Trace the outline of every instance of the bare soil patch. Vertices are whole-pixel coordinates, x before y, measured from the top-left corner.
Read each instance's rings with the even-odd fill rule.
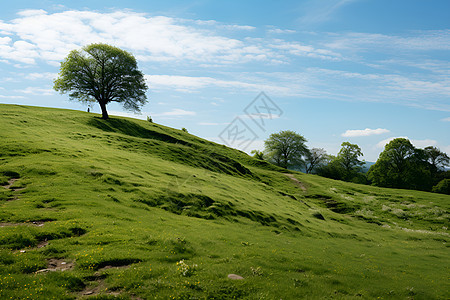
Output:
[[[47,246],[49,243],[48,241],[42,241],[38,243],[36,247],[38,248],[42,248]]]
[[[68,262],[64,259],[59,259],[53,258],[47,260],[47,268],[36,271],[36,273],[42,273],[54,271],[64,271],[72,269],[74,265],[74,262]]]

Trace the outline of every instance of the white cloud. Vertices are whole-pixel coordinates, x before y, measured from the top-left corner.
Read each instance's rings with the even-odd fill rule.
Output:
[[[386,102],[428,109],[444,111],[450,111],[450,104],[448,100],[450,96],[450,80],[444,76],[438,76],[423,74],[406,74],[402,75],[394,74],[369,73],[365,74],[361,73],[319,68],[307,68],[309,79],[314,79],[314,92],[327,92],[329,98],[338,100],[355,101]]]
[[[374,129],[367,128],[363,130],[348,130],[344,133],[340,135],[342,136],[345,137],[358,137],[365,136],[378,135],[391,132],[389,130],[380,128]]]
[[[168,87],[177,90],[184,91],[202,88],[210,84],[216,80],[210,77],[192,77],[188,76],[166,75],[144,75],[150,88],[164,88]]]
[[[170,111],[156,114],[151,115],[154,116],[168,116],[172,117],[185,116],[195,116],[197,112],[184,110],[183,109],[175,108]]]
[[[294,30],[284,29],[274,28],[270,28],[272,29],[268,29],[267,32],[273,34],[289,34],[297,32]]]
[[[398,53],[415,50],[450,50],[450,30],[409,32],[406,36],[394,36],[358,33],[323,34],[322,41],[315,35],[313,43],[306,40],[286,40],[269,37],[255,38],[255,28],[251,26],[221,23],[213,20],[190,20],[160,16],[152,16],[127,10],[104,13],[92,11],[65,10],[57,13],[50,13],[43,10],[23,10],[14,19],[0,22],[0,45],[0,63],[4,62],[29,66],[43,61],[56,66],[72,50],[93,42],[105,42],[131,51],[140,61],[182,63],[181,70],[185,67],[190,70],[200,67],[212,70],[226,66],[234,66],[225,70],[234,70],[249,62],[257,63],[264,67],[268,66],[268,72],[234,73],[196,77],[173,75],[150,75],[146,77],[151,90],[168,89],[183,92],[195,92],[207,88],[220,88],[234,91],[263,91],[281,96],[288,96],[331,99],[335,100],[385,102],[450,112],[450,83],[448,75],[448,64],[441,66],[439,61],[424,61],[413,56],[403,56],[392,58],[401,61],[418,62],[417,67],[437,70],[434,74],[395,71],[388,75],[382,61],[376,63],[380,65],[377,73],[363,73],[308,67],[312,65],[309,59],[306,65],[296,64],[297,72],[272,72],[274,65],[289,65],[292,61],[307,58],[332,61],[346,61],[350,59],[368,66],[364,61],[368,49],[384,58],[384,54],[393,49]],[[313,14],[327,18],[339,8],[352,1],[326,0]],[[32,73],[23,77],[27,79],[51,79],[50,73],[43,75]],[[267,27],[273,33],[292,33],[288,30]],[[228,30],[241,30],[238,37]],[[330,68],[338,66],[329,64]],[[357,55],[346,55],[353,52]]]
[[[10,44],[12,40],[10,37],[0,37],[0,45],[3,45]]]
[[[22,90],[18,90],[15,92],[19,92],[32,95],[40,95],[47,96],[52,95],[55,93],[54,90],[50,89],[41,88],[37,87],[28,87]]]
[[[56,73],[46,72],[42,72],[44,73],[34,73],[24,74],[24,78],[31,80],[45,79],[49,79],[52,80],[58,76],[58,74]]]
[[[195,20],[194,23],[200,25],[205,26],[213,26],[217,28],[225,29],[230,30],[245,30],[247,31],[256,29],[256,27],[246,25],[226,24],[221,23],[214,20]],[[191,20],[183,20],[191,24],[192,20]]]
[[[365,49],[370,49],[373,51],[381,49],[384,51],[387,49],[395,50],[414,51],[445,50],[450,50],[450,29],[443,30],[438,30],[418,31],[410,32],[408,36],[399,36],[379,34],[359,33],[353,32],[342,34],[335,34],[333,41],[326,43],[326,46],[333,49],[342,49],[354,51]]]
[[[23,10],[17,13],[20,16],[27,17],[36,16],[45,15],[46,13],[46,11],[41,9],[30,9],[26,10]]]
[[[18,17],[8,22],[0,22],[0,32],[7,32],[9,36],[0,38],[0,59],[16,61],[26,64],[35,64],[39,59],[55,66],[72,50],[93,42],[103,42],[131,50],[139,60],[160,62],[169,61],[192,61],[205,66],[213,64],[217,66],[258,61],[276,64],[284,64],[292,55],[331,60],[342,60],[341,56],[336,52],[299,43],[276,39],[246,37],[238,39],[227,36],[228,32],[219,29],[253,31],[256,27],[244,25],[223,24],[216,21],[190,20],[160,16],[151,16],[131,11],[117,11],[106,13],[70,10],[54,13],[49,13],[43,10],[24,10],[18,14]],[[294,31],[275,28],[268,30],[273,33],[293,33]]]
[[[22,99],[26,98],[24,96],[8,95],[0,95],[0,98],[5,99]]]
[[[203,88],[212,87],[243,89],[253,91],[264,91],[285,94],[289,92],[289,88],[281,86],[277,86],[267,82],[258,83],[232,80],[223,80],[210,77],[195,77],[171,75],[146,75],[145,77],[148,83],[150,89],[154,88],[159,89],[168,89],[186,92],[192,92]]]
[[[436,146],[438,144],[436,140],[428,139],[420,140],[416,140],[412,139],[411,142],[415,147],[420,148],[424,148],[428,146]]]
[[[150,89],[166,89],[184,92],[195,92],[205,88],[218,87],[229,90],[264,91],[273,95],[315,98],[325,98],[343,101],[392,103],[435,110],[450,111],[450,104],[447,100],[450,96],[450,82],[441,76],[431,77],[416,75],[417,79],[395,74],[368,73],[368,74],[338,70],[315,68],[308,68],[301,72],[260,72],[249,74],[228,74],[233,80],[218,79],[211,77],[198,77],[171,75],[146,75]]]
[[[328,60],[338,61],[343,59],[340,54],[329,50],[316,48],[312,46],[308,45],[304,45],[300,43],[296,42],[288,42],[281,40],[275,40],[273,44],[268,45],[275,49],[287,51],[290,54],[297,56],[301,56],[321,59]]]
[[[441,119],[441,121],[448,122],[450,122],[450,117],[445,118]]]
[[[246,25],[222,25],[221,27],[225,29],[232,30],[252,30],[256,29],[255,27]]]
[[[17,61],[27,64],[34,64],[38,58],[51,63],[59,62],[72,50],[93,42],[103,42],[132,50],[139,59],[146,61],[188,60],[223,64],[265,59],[271,50],[259,45],[249,45],[245,41],[218,35],[214,28],[218,26],[225,29],[240,30],[254,30],[252,26],[231,25],[214,23],[218,25],[211,28],[202,21],[186,24],[186,20],[161,16],[152,17],[145,14],[128,11],[117,11],[109,13],[101,13],[90,11],[65,11],[57,13],[48,13],[43,10],[26,10],[19,13],[19,17],[7,23],[0,21],[0,31],[11,33],[11,37],[3,37],[0,43],[0,58]],[[256,56],[255,49],[262,54]]]
[[[429,71],[440,74],[445,74],[443,75],[449,74],[450,70],[450,62],[448,61],[436,59],[422,59],[418,60],[404,59],[394,59],[390,58],[392,59],[388,59],[377,62],[382,65],[384,68],[394,66],[395,69],[398,69],[398,66],[404,66],[416,68],[421,70]]]

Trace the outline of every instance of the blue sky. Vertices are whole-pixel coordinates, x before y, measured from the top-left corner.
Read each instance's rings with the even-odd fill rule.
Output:
[[[125,111],[117,104],[108,105],[110,113],[146,119],[150,115],[155,122],[177,128],[185,127],[193,134],[248,151],[263,148],[263,141],[272,133],[282,130],[293,130],[305,136],[309,147],[323,147],[331,154],[336,154],[343,141],[359,144],[367,161],[375,161],[387,141],[396,137],[408,137],[417,147],[436,146],[450,154],[450,0],[424,1],[404,0],[228,1],[86,1],[17,0],[3,4],[0,13],[0,103],[20,104],[86,110],[87,107],[53,91],[53,81],[59,70],[59,64],[70,51],[95,42],[105,42],[129,51],[135,55],[149,85],[148,102],[139,116]],[[96,105],[93,112],[100,112]]]

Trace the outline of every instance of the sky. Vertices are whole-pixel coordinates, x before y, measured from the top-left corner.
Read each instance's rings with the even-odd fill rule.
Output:
[[[149,116],[157,123],[176,128],[185,128],[192,134],[248,152],[254,149],[263,150],[265,141],[270,134],[285,130],[293,130],[306,138],[308,147],[324,148],[329,154],[335,155],[344,141],[360,145],[366,161],[375,161],[387,142],[396,137],[407,137],[417,147],[436,146],[450,155],[450,0],[353,0],[215,1],[209,0],[187,1],[93,1],[14,0],[2,2],[0,12],[0,103],[87,110],[87,105],[69,100],[67,94],[61,95],[53,90],[53,81],[58,75],[60,63],[70,51],[92,43],[106,43],[128,51],[136,57],[139,69],[144,73],[149,89],[147,93],[148,101],[139,115],[126,111],[116,102],[107,106],[110,114],[145,119]],[[97,104],[91,110],[100,113]]]

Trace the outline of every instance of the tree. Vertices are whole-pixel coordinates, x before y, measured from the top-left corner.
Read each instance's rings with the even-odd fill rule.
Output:
[[[320,166],[316,169],[318,175],[329,178],[337,180],[344,180],[344,170],[340,163],[337,160],[336,156],[331,155],[327,155],[326,162],[327,163]]]
[[[109,118],[106,108],[106,105],[112,101],[122,103],[123,107],[128,110],[139,112],[141,107],[147,102],[145,93],[148,88],[142,72],[137,69],[137,63],[135,58],[130,53],[115,47],[104,44],[92,44],[82,48],[82,50],[72,50],[61,64],[59,76],[54,83],[54,89],[62,93],[69,93],[70,99],[89,103],[97,101],[100,105],[103,120]]]
[[[276,165],[286,168],[293,166],[297,166],[303,164],[303,157],[308,151],[308,150],[305,144],[307,141],[303,136],[293,131],[287,130],[285,131],[281,131],[278,133],[271,134],[265,142],[265,147],[269,157]]]
[[[368,175],[373,184],[378,186],[413,189],[428,190],[431,188],[431,175],[427,161],[427,157],[424,150],[415,148],[408,139],[402,138],[396,138],[387,144],[384,150],[380,154],[379,158],[375,164],[371,166]]]
[[[306,173],[310,173],[315,169],[319,167],[323,164],[328,160],[328,156],[325,150],[321,148],[312,148],[311,150],[306,153],[305,162],[305,169]]]
[[[343,142],[340,147],[342,147],[336,157],[337,162],[341,165],[344,170],[345,174],[344,176],[344,180],[349,180],[353,175],[359,171],[364,162],[359,160],[359,156],[363,156],[361,149],[358,145],[347,142]]]
[[[427,157],[427,162],[431,165],[433,173],[434,172],[435,172],[439,170],[439,169],[443,169],[450,164],[450,160],[449,156],[445,153],[440,151],[440,149],[436,147],[431,146],[427,146],[424,150]]]

